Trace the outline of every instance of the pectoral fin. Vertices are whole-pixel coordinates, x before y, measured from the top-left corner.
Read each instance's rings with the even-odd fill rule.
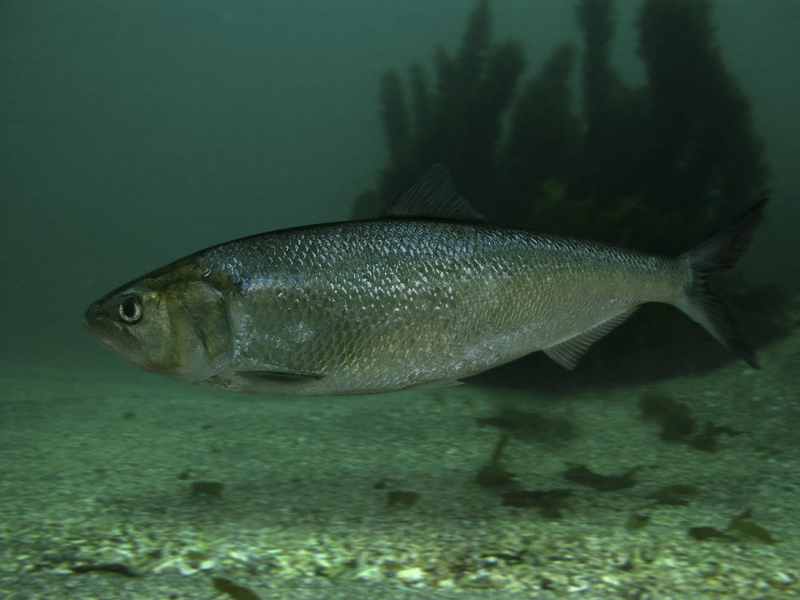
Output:
[[[299,383],[320,380],[325,376],[318,373],[291,371],[282,371],[260,370],[258,371],[237,371],[236,374],[242,378],[257,381],[269,381],[284,382],[288,383],[295,382]]]

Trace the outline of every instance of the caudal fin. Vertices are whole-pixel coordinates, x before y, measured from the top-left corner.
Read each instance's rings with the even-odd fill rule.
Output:
[[[713,276],[715,272],[732,268],[741,256],[751,240],[755,229],[762,216],[767,199],[763,199],[680,258],[687,261],[692,273],[692,280],[685,293],[676,303],[679,308],[702,326],[733,353],[753,367],[759,368],[752,348],[743,337],[733,316],[723,300],[713,290]]]

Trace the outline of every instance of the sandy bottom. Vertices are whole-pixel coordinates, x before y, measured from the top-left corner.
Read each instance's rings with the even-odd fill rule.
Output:
[[[671,598],[800,599],[800,335],[761,351],[762,370],[756,372],[738,363],[701,377],[557,397],[516,390],[487,389],[468,384],[454,388],[347,398],[257,398],[224,394],[169,382],[110,359],[93,368],[51,365],[5,366],[0,374],[0,592],[3,599],[362,598],[564,598],[657,600]],[[730,429],[718,435],[716,453],[661,440],[659,425],[641,418],[640,398],[658,392],[688,405],[701,427],[708,421]],[[515,475],[515,483],[490,487],[477,484],[478,470],[488,463],[502,433],[497,426],[478,421],[510,408],[570,420],[576,435],[571,440],[549,431],[516,431],[502,457],[502,468]],[[565,470],[577,463],[607,476],[634,470],[634,486],[605,492],[564,477]],[[503,504],[508,491],[572,490],[557,512]],[[658,504],[650,495],[664,486],[694,486],[686,504]],[[687,533],[693,527],[714,527],[720,536],[699,542]],[[753,513],[729,531],[730,520],[750,509]],[[632,513],[647,521],[639,529],[631,526]]]

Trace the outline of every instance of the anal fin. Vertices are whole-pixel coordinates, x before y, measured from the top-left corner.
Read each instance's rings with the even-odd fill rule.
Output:
[[[567,340],[549,347],[543,350],[550,358],[563,367],[570,370],[574,369],[580,359],[592,345],[616,327],[622,323],[635,311],[637,307],[632,307],[594,326]]]

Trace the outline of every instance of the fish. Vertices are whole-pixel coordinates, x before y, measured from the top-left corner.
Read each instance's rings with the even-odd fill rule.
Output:
[[[302,226],[245,237],[199,251],[119,287],[89,306],[83,327],[99,343],[137,367],[184,382],[235,392],[268,395],[351,395],[445,386],[540,350],[567,369],[573,369],[588,349],[645,303],[667,303],[679,308],[747,364],[757,369],[756,358],[723,299],[713,289],[714,274],[734,266],[751,239],[767,200],[761,200],[689,251],[676,256],[664,256],[592,241],[488,223],[456,190],[446,168],[437,164],[400,195],[382,217]]]

